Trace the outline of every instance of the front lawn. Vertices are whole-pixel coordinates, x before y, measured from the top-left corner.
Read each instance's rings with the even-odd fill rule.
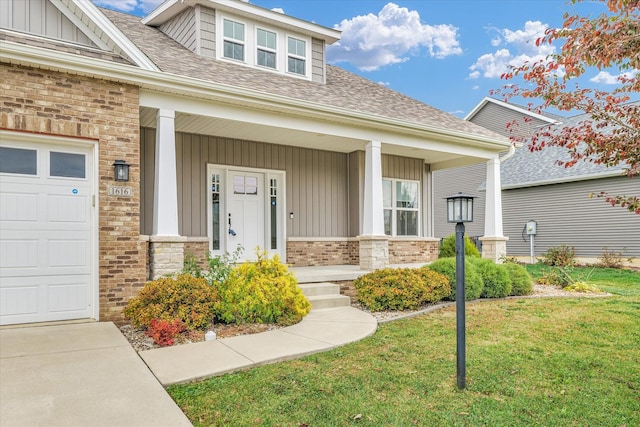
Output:
[[[467,305],[467,391],[458,391],[455,386],[455,311],[453,307],[414,318],[382,324],[375,335],[362,341],[328,352],[289,362],[266,366],[193,384],[169,387],[168,391],[195,425],[334,426],[362,425],[366,426],[459,425],[481,426],[522,425],[574,425],[623,426],[640,425],[640,272],[623,272],[621,278],[610,272],[603,272],[607,278],[601,282],[593,275],[589,282],[618,295],[602,298],[579,298],[495,300]]]

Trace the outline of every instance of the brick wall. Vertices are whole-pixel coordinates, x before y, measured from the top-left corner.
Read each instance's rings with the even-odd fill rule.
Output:
[[[294,266],[316,266],[339,265],[355,265],[358,263],[357,254],[358,242],[350,240],[346,239],[318,240],[287,240],[287,264]],[[356,257],[354,258],[354,243]]]
[[[140,153],[139,130],[139,93],[136,87],[80,76],[4,64],[0,66],[0,83],[2,90],[0,101],[0,129],[11,130],[80,138],[97,141],[99,167],[97,172],[99,209],[99,307],[101,320],[123,321],[122,308],[132,296],[136,295],[146,278],[146,242],[140,240]],[[113,180],[113,163],[115,159],[125,159],[130,165],[130,181],[125,184],[133,189],[133,197],[117,197],[107,195],[108,186],[120,185]]]
[[[438,247],[439,243],[438,239],[427,240],[389,239],[389,264],[429,262],[438,259]]]

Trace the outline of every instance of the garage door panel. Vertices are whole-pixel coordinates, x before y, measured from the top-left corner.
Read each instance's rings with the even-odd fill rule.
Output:
[[[32,267],[34,268],[38,266],[38,240],[34,239],[23,239],[17,240],[12,240],[4,239],[0,240],[0,268],[6,269],[27,268]]]
[[[0,318],[4,320],[4,316],[28,315],[37,315],[38,311],[38,300],[39,290],[37,285],[15,285],[7,284],[0,287]]]
[[[88,219],[88,213],[86,208],[88,204],[87,196],[76,196],[48,195],[47,202],[48,222],[59,222],[86,223]]]
[[[38,220],[38,194],[26,194],[6,193],[2,192],[0,195],[0,221],[17,221],[34,222]]]
[[[49,313],[62,312],[72,313],[87,312],[87,307],[89,303],[88,296],[88,276],[75,276],[67,279],[68,283],[56,284],[51,284],[46,288],[48,289],[47,308]],[[89,313],[85,314],[88,318]]]
[[[48,265],[51,267],[84,267],[88,265],[88,240],[48,240]]]

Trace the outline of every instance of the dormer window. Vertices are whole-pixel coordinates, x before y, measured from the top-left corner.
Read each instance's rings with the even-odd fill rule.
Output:
[[[244,54],[245,48],[245,25],[242,23],[234,21],[228,19],[224,19],[224,57],[244,62],[245,58]]]
[[[275,32],[273,32],[258,28],[257,31],[257,63],[258,65],[275,69],[277,68],[276,54],[277,44],[277,36]]]
[[[302,75],[306,75],[306,41],[292,37],[288,37],[288,72],[297,74]]]

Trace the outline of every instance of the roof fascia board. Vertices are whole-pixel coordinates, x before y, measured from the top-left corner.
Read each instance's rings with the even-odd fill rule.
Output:
[[[426,139],[481,148],[485,150],[503,152],[511,145],[507,138],[499,139],[452,130],[447,130],[403,120],[379,116],[267,93],[233,86],[225,85],[153,70],[142,69],[129,65],[116,63],[88,57],[10,42],[2,41],[0,45],[0,56],[6,61],[25,65],[38,66],[56,70],[69,71],[83,75],[96,76],[157,91],[188,96],[201,99],[216,100],[251,106],[257,108],[273,108],[296,115],[305,114],[332,121],[336,121],[358,126],[374,127],[378,129],[400,134],[404,133]]]
[[[464,120],[470,121],[487,103],[492,103],[497,105],[523,114],[539,120],[547,122],[551,124],[559,124],[557,121],[551,118],[522,108],[496,99],[491,97],[486,97],[475,106],[470,113],[465,116]]]
[[[66,0],[74,5],[88,20],[92,22],[111,39],[116,46],[132,61],[140,67],[144,69],[153,70],[158,70],[154,63],[111,22],[91,1],[81,0]],[[82,17],[78,17],[78,20],[72,19],[72,22],[77,25],[95,42],[94,38],[89,34],[94,34],[94,37],[98,37],[87,25],[83,23]],[[63,0],[51,0],[66,16],[75,15]],[[99,46],[103,47],[105,42],[102,39]],[[106,46],[106,49],[111,50],[110,46]]]
[[[189,7],[200,5],[261,21],[272,25],[286,28],[301,33],[308,34],[316,38],[324,40],[329,44],[332,44],[341,38],[341,31],[319,25],[268,9],[257,6],[247,2],[235,0],[171,0],[165,2],[141,20],[146,25],[155,26],[159,26]]]
[[[610,171],[601,173],[589,174],[580,176],[557,178],[545,180],[533,181],[516,184],[507,184],[502,186],[502,189],[506,190],[532,187],[556,184],[567,183],[591,180],[604,178],[621,177],[627,177],[623,171],[619,170]]]

